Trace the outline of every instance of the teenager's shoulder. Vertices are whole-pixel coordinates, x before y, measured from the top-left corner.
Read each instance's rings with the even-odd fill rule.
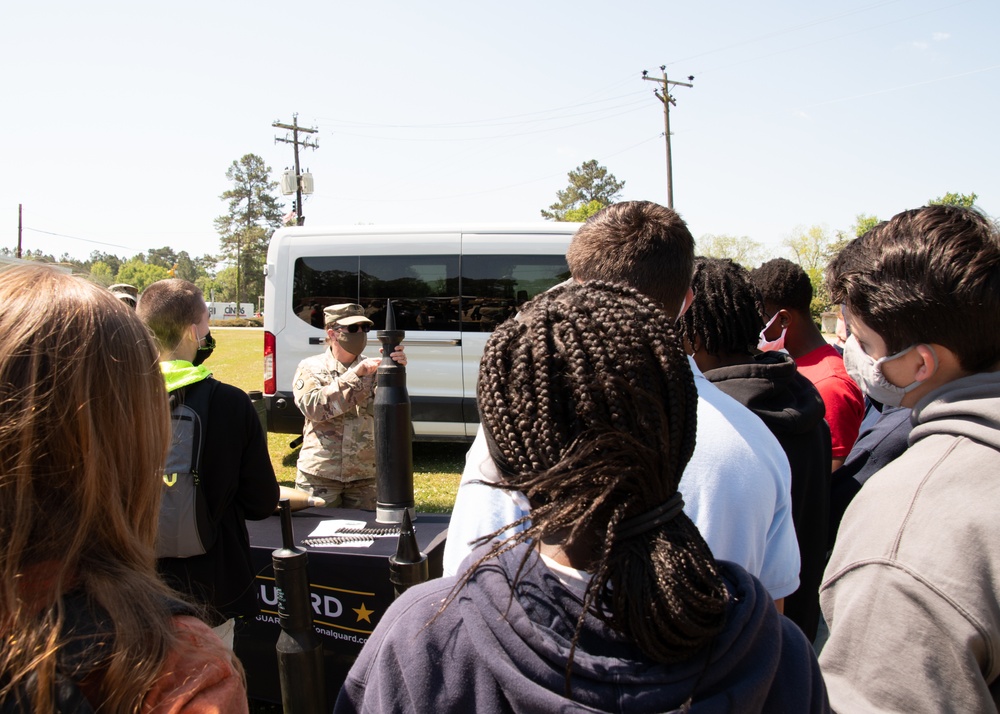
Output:
[[[244,406],[248,406],[252,407],[252,403],[248,394],[240,388],[211,377],[204,381],[203,388],[208,388],[212,390],[212,404],[225,404],[233,407]]]
[[[144,700],[142,712],[173,712],[180,714],[208,711],[246,712],[248,705],[244,681],[234,655],[205,623],[191,616],[177,615],[172,618],[177,639],[175,646],[168,652],[155,685]]]

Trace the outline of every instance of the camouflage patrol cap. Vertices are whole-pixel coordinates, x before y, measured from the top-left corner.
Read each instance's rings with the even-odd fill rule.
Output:
[[[108,289],[113,293],[130,295],[134,299],[138,299],[138,289],[133,285],[121,283],[111,285]]]
[[[328,306],[324,310],[324,324],[328,327],[332,325],[349,325],[363,323],[374,324],[371,320],[366,317],[364,313],[364,308],[358,304],[346,303]]]
[[[133,308],[137,306],[138,292],[137,287],[127,284],[122,283],[116,284],[109,287],[110,292],[116,297]]]

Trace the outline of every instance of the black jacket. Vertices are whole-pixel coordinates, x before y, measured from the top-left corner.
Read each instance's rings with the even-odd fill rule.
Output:
[[[218,383],[209,408],[201,465],[204,493],[218,533],[217,539],[205,554],[186,558],[163,558],[158,561],[158,569],[169,584],[211,608],[212,626],[232,617],[255,615],[259,609],[245,519],[261,520],[273,514],[278,502],[279,490],[268,452],[266,438],[253,405],[246,393],[230,384]],[[187,387],[187,391],[207,388],[208,380]]]
[[[829,428],[824,419],[825,405],[817,390],[807,378],[798,373],[794,361],[783,353],[769,352],[758,355],[752,364],[724,367],[704,372],[704,376],[721,390],[751,410],[764,422],[780,443],[789,461],[792,479],[792,512],[801,558],[800,585],[797,592],[785,599],[784,613],[800,627],[810,640],[815,638],[820,613],[818,595],[826,560],[830,499],[831,442]]]

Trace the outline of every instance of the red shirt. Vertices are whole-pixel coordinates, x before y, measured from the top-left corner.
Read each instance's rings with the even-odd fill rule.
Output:
[[[809,379],[819,392],[825,404],[826,412],[825,417],[831,432],[832,455],[834,459],[843,459],[848,455],[857,439],[861,422],[864,416],[864,399],[859,387],[846,372],[841,355],[833,346],[827,344],[812,351],[795,360],[799,372]]]

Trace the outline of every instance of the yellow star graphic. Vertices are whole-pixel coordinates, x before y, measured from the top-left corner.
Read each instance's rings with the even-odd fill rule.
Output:
[[[374,613],[374,610],[368,610],[363,602],[359,608],[351,608],[357,615],[357,622],[361,622],[363,620],[371,624],[370,615]]]

